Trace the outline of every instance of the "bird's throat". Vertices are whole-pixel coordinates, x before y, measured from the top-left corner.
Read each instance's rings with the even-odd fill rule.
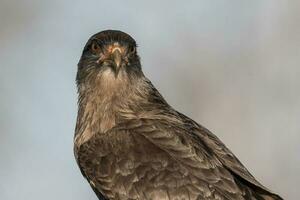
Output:
[[[98,134],[104,134],[117,125],[122,117],[122,113],[132,113],[134,117],[136,112],[134,108],[139,106],[138,104],[146,100],[147,93],[145,89],[141,90],[139,86],[143,83],[129,83],[123,80],[121,85],[117,82],[111,82],[107,79],[105,83],[101,83],[95,84],[91,87],[83,86],[81,89],[79,86],[79,106],[78,117],[75,134],[75,140],[79,145],[90,139],[93,135]]]

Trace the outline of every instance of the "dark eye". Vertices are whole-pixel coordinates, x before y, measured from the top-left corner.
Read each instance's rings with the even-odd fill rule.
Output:
[[[90,49],[93,54],[99,54],[101,50],[101,49],[99,45],[96,41],[93,41],[91,44]]]
[[[133,54],[134,53],[136,52],[136,47],[134,46],[130,46],[129,49],[129,53]]]

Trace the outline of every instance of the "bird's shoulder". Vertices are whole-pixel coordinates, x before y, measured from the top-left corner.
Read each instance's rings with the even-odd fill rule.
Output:
[[[213,155],[214,159],[218,160],[222,166],[221,167],[225,169],[231,173],[237,183],[241,183],[252,190],[258,192],[264,198],[265,194],[267,199],[270,196],[275,199],[282,199],[281,197],[274,193],[257,181],[254,177],[240,161],[222,141],[214,134],[206,128],[196,122],[190,118],[181,113],[177,112],[187,130],[187,134],[191,137],[196,138],[195,143],[197,148],[205,149],[210,155]]]
[[[208,192],[206,195],[217,195],[221,196],[225,199],[242,199],[243,193],[236,184],[232,175],[228,170],[224,168],[221,162],[213,152],[208,148],[206,143],[195,134],[192,133],[193,129],[183,116],[181,114],[170,108],[171,109],[155,109],[150,112],[140,114],[138,118],[128,120],[117,127],[120,130],[127,130],[135,137],[142,137],[162,151],[166,153],[172,160],[180,165],[186,172],[185,176],[190,177],[192,184]]]
[[[193,174],[200,177],[205,177],[212,182],[217,182],[219,181],[225,191],[229,193],[243,193],[244,196],[246,191],[240,191],[243,189],[236,186],[240,183],[236,182],[242,182],[250,188],[261,191],[264,194],[276,195],[259,183],[236,157],[223,143],[219,138],[207,129],[186,116],[171,108],[168,109],[156,110],[155,113],[144,115],[147,117],[133,120],[128,120],[126,123],[126,127],[135,133],[143,135],[144,137],[167,153],[179,162],[194,169]]]

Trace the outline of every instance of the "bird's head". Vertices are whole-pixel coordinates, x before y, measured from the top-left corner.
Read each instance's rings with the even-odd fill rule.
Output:
[[[92,36],[88,41],[85,46],[80,60],[78,65],[77,80],[78,85],[82,84],[93,83],[101,81],[110,80],[110,84],[114,84],[114,82],[118,82],[123,79],[130,79],[144,75],[142,74],[140,60],[136,50],[137,46],[135,40],[129,35],[123,32],[115,30],[107,30],[98,33]]]

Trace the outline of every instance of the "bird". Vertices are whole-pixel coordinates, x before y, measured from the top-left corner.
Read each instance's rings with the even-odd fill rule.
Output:
[[[78,64],[76,79],[78,94],[78,110],[74,138],[74,150],[75,158],[83,175],[99,199],[122,200],[281,200],[280,196],[259,183],[229,149],[221,142],[219,138],[207,129],[185,115],[171,107],[142,71],[140,58],[138,54],[136,41],[127,33],[117,30],[105,30],[91,36],[84,48]]]

